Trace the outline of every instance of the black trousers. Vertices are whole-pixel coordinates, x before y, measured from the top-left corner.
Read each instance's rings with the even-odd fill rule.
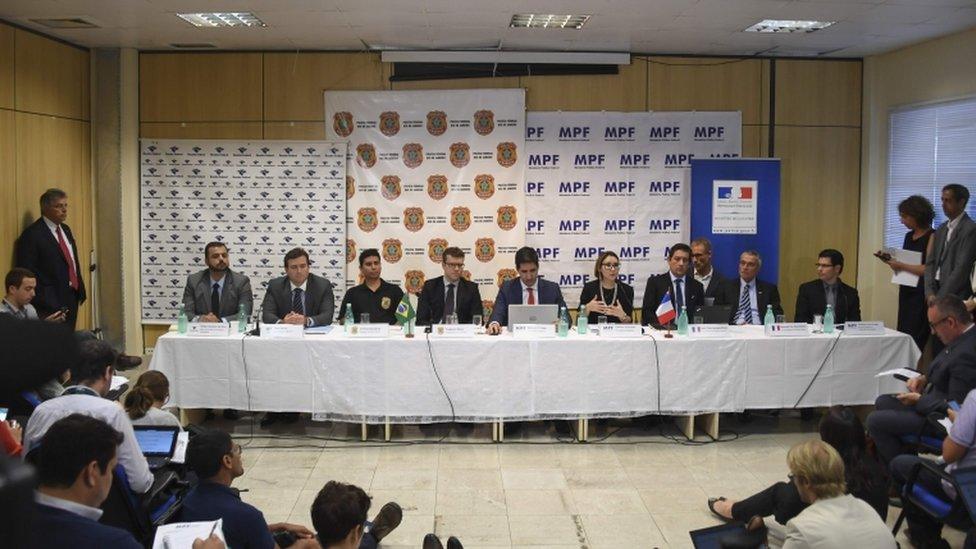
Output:
[[[733,519],[743,522],[747,522],[754,516],[764,516],[772,515],[781,524],[785,524],[805,509],[808,505],[801,500],[795,484],[791,482],[778,482],[768,488],[732,505],[732,513]]]
[[[892,395],[880,395],[875,402],[876,410],[870,413],[866,421],[866,428],[874,441],[883,464],[887,467],[895,457],[904,452],[903,436],[919,434],[927,424],[926,418],[916,412],[914,407],[904,405]]]

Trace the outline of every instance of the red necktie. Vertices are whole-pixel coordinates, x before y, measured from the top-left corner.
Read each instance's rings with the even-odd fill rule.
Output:
[[[72,259],[66,242],[59,225],[56,227],[56,231],[58,238],[58,243],[62,254],[68,266],[69,284],[71,288],[77,291],[79,288],[79,283],[74,261]]]
[[[526,288],[526,289],[528,293],[528,297],[527,302],[528,305],[535,305],[534,289],[530,287]]]

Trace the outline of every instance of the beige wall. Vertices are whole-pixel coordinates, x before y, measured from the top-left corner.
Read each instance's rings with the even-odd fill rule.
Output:
[[[0,208],[0,272],[5,273],[12,267],[14,242],[21,230],[40,215],[38,198],[47,187],[60,187],[69,194],[69,223],[76,238],[81,265],[87,265],[92,243],[92,231],[89,93],[89,55],[87,51],[0,23],[0,179],[5,193]],[[90,301],[80,308],[79,327],[90,327]],[[91,279],[86,269],[82,274],[89,289]]]
[[[891,109],[904,105],[949,100],[976,94],[976,29],[864,59],[864,85],[863,114],[864,142],[862,148],[862,182],[859,243],[860,247],[858,288],[861,294],[863,311],[866,318],[883,319],[888,326],[895,326],[897,318],[897,288],[889,282],[891,270],[870,255],[883,244],[884,204],[886,193],[888,137],[888,116]]]
[[[478,79],[389,83],[391,65],[380,62],[378,54],[360,53],[144,53],[140,55],[140,137],[258,139],[325,139],[323,90],[381,90],[525,87],[528,110],[620,110],[742,110],[744,156],[768,156],[770,129],[774,131],[774,154],[783,160],[783,190],[780,283],[787,314],[792,315],[796,286],[815,276],[812,266],[818,249],[830,246],[842,249],[851,259],[844,278],[856,279],[857,231],[860,168],[861,62],[776,60],[776,89],[770,89],[771,61],[755,59],[712,59],[665,57],[636,58],[617,75]],[[839,205],[826,210],[811,208],[827,190]],[[163,328],[145,326],[146,346],[152,346]],[[775,118],[770,120],[770,95],[776,94]]]

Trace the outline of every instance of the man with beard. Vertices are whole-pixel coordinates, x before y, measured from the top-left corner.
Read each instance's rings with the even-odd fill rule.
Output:
[[[205,260],[208,268],[188,276],[183,297],[184,309],[192,322],[208,322],[235,321],[240,305],[244,304],[244,312],[249,318],[253,305],[253,297],[249,278],[242,274],[232,272],[229,268],[229,252],[227,246],[220,242],[209,242],[205,248]]]

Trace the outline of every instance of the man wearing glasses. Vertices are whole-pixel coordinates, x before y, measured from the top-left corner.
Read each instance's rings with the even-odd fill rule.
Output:
[[[927,417],[933,413],[946,416],[949,402],[962,403],[969,392],[976,387],[976,332],[973,328],[972,318],[960,298],[950,295],[938,298],[928,307],[927,316],[933,334],[943,342],[945,347],[933,360],[926,375],[920,375],[907,381],[907,391],[899,394],[879,396],[876,401],[876,410],[867,417],[866,426],[884,463],[888,465],[895,456],[906,452],[901,439],[907,435],[917,435],[924,430],[926,434],[937,435],[927,421]]]
[[[848,321],[861,321],[859,298],[857,290],[841,281],[839,277],[843,270],[844,258],[841,252],[835,249],[825,249],[819,253],[816,265],[818,280],[809,281],[801,285],[798,290],[795,312],[795,322],[812,323],[815,315],[823,315],[828,304],[834,309],[834,321],[838,324]]]
[[[658,322],[656,312],[665,294],[669,294],[672,305],[676,313],[676,317],[680,315],[681,309],[686,307],[688,319],[690,324],[696,310],[704,304],[704,289],[701,283],[687,273],[691,262],[691,249],[687,244],[677,243],[668,250],[668,271],[648,278],[647,285],[643,296],[642,313],[642,324],[652,326],[659,329],[664,327]]]
[[[483,308],[479,288],[476,283],[463,279],[461,275],[464,267],[464,253],[459,247],[447,247],[442,254],[443,275],[426,281],[418,297],[417,325],[429,325],[443,323],[452,315],[456,315],[458,323],[471,323],[474,316],[483,316]]]

